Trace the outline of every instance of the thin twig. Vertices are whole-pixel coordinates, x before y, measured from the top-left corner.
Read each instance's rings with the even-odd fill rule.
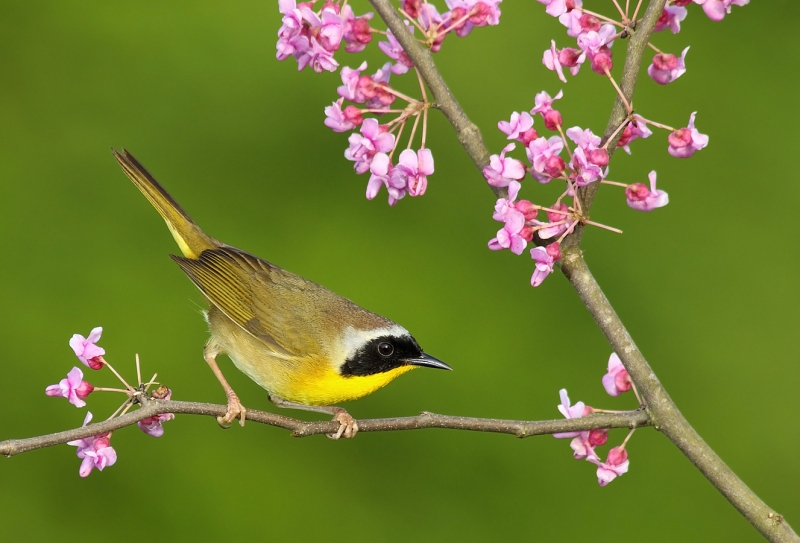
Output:
[[[539,421],[523,421],[450,416],[424,412],[417,416],[408,417],[358,420],[359,433],[437,428],[509,434],[522,438],[537,435],[582,431],[605,428],[636,428],[649,425],[649,415],[643,411],[629,411],[616,414],[593,414],[583,418]],[[0,442],[0,454],[8,457],[25,452],[117,430],[158,414],[167,413],[194,415],[204,415],[213,417],[224,416],[228,406],[205,403],[150,399],[137,411],[109,420],[70,430],[42,436],[23,439],[14,439]],[[305,437],[314,435],[335,433],[339,426],[337,421],[310,422],[272,413],[247,408],[247,422],[264,424],[290,430],[295,437]]]

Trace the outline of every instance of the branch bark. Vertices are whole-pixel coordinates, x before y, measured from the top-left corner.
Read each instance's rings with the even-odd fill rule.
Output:
[[[642,394],[655,427],[666,435],[700,471],[763,536],[774,542],[800,542],[800,538],[780,515],[766,505],[722,460],[701,438],[680,412],[634,342],[591,273],[579,249],[583,228],[580,226],[562,242],[562,271],[575,288],[582,300],[626,368]],[[487,165],[489,155],[479,131],[456,102],[434,64],[429,51],[421,46],[405,29],[404,24],[388,0],[369,0],[378,13],[392,31],[431,89],[442,111],[453,126],[463,147],[480,171]],[[651,0],[636,30],[630,37],[620,86],[626,99],[633,105],[633,95],[645,50],[658,18],[663,10],[667,0]],[[603,139],[607,139],[626,118],[627,112],[621,98],[617,96]],[[579,194],[584,212],[587,216],[599,186],[595,183],[580,189]],[[492,188],[498,197],[505,197],[502,191]],[[609,155],[616,148],[616,142],[609,145]]]
[[[408,417],[358,420],[359,432],[373,432],[439,428],[509,434],[521,438],[552,433],[585,431],[604,428],[636,428],[650,425],[650,417],[645,411],[640,410],[613,414],[595,413],[583,418],[539,421],[523,421],[450,416],[424,412],[417,416]],[[114,431],[158,414],[167,413],[198,415],[216,417],[225,415],[227,407],[223,405],[180,401],[149,400],[140,409],[122,416],[83,427],[47,435],[23,439],[14,439],[0,442],[0,454],[7,457],[26,452]],[[293,437],[306,437],[314,435],[335,433],[340,426],[336,421],[309,422],[268,412],[247,409],[247,420],[290,430]]]

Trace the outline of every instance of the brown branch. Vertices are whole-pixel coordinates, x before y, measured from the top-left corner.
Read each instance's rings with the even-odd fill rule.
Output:
[[[701,438],[679,411],[633,341],[592,275],[579,249],[583,229],[581,224],[562,244],[562,270],[570,281],[628,371],[648,405],[648,410],[656,428],[663,432],[756,529],[771,542],[800,542],[799,538],[781,516],[772,510],[745,485]],[[403,22],[393,9],[389,0],[369,0],[392,31],[433,92],[443,112],[453,126],[466,152],[481,171],[487,162],[489,154],[476,127],[469,120],[452,95],[432,62],[430,54],[405,31]],[[633,94],[647,44],[667,0],[652,0],[629,41],[620,87],[626,100],[633,105]],[[622,98],[617,96],[603,139],[608,139],[625,119],[627,114]],[[579,190],[579,197],[586,215],[600,186],[597,182]],[[609,147],[609,155],[616,148],[616,142],[612,141]],[[498,198],[503,194],[498,189],[493,189]]]
[[[606,428],[636,428],[650,425],[649,414],[640,410],[615,414],[595,413],[583,418],[539,421],[521,421],[450,416],[424,412],[414,417],[408,417],[358,420],[359,432],[368,432],[410,430],[428,428],[439,428],[510,434],[520,438],[538,435]],[[0,442],[0,454],[8,457],[25,452],[117,430],[158,414],[165,413],[204,415],[214,417],[223,416],[226,412],[226,405],[179,401],[149,400],[142,408],[120,417],[83,427],[47,435],[23,439],[14,439]],[[296,437],[335,433],[340,424],[334,421],[308,422],[268,412],[247,409],[247,422],[256,422],[289,430]]]

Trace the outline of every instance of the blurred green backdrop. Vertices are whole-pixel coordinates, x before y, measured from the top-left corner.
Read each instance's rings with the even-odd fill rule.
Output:
[[[42,393],[76,363],[66,340],[102,324],[108,360],[132,377],[134,352],[180,399],[223,402],[222,392],[200,355],[206,335],[200,295],[166,255],[177,250],[163,223],[118,168],[108,148],[125,147],[137,156],[210,234],[303,275],[407,326],[427,350],[451,364],[456,372],[417,371],[347,408],[358,418],[408,415],[423,411],[532,420],[557,417],[558,389],[598,407],[633,408],[633,397],[609,398],[600,383],[610,349],[564,278],[557,273],[536,291],[528,285],[533,261],[485,248],[495,231],[491,195],[440,115],[434,113],[428,139],[437,164],[426,195],[388,208],[383,194],[372,203],[363,198],[367,176],[356,176],[342,154],[347,138],[323,127],[323,108],[334,99],[339,74],[297,73],[295,61],[276,62],[274,48],[280,18],[274,2],[29,2],[6,0],[0,8],[0,150],[4,385],[0,439],[36,435],[78,426],[85,412]],[[631,472],[604,489],[597,486],[592,465],[572,459],[568,441],[435,430],[363,435],[354,440],[292,439],[286,432],[252,423],[222,432],[211,418],[179,416],[157,440],[131,428],[114,434],[119,463],[82,481],[73,447],[61,446],[13,457],[1,466],[0,540],[84,540],[88,531],[116,541],[146,532],[164,540],[423,541],[541,540],[758,541],[758,535],[667,440],[651,429],[637,432],[629,446]],[[593,230],[585,236],[585,254],[602,285],[680,408],[714,448],[770,505],[800,527],[800,422],[794,413],[798,387],[798,236],[793,211],[800,203],[796,166],[798,104],[797,1],[773,0],[739,8],[722,23],[713,23],[693,4],[681,34],[658,34],[654,43],[675,54],[689,44],[688,73],[667,88],[642,78],[634,102],[643,116],[682,127],[693,110],[711,145],[688,161],[670,158],[664,131],[614,157],[610,179],[641,182],[655,168],[672,204],[647,216],[627,209],[620,189],[603,189],[591,218],[623,228],[624,236]],[[614,95],[607,82],[587,70],[564,86],[539,61],[551,38],[569,44],[560,25],[531,0],[505,0],[500,27],[479,29],[466,39],[448,38],[436,61],[463,107],[480,126],[493,153],[504,145],[496,121],[532,107],[535,92],[566,90],[560,107],[566,123],[603,131]],[[223,361],[222,366],[247,406],[271,410],[263,391]],[[383,62],[375,46],[362,55],[336,54],[342,65]],[[107,417],[119,399],[95,395],[89,400],[96,417]],[[548,191],[529,180],[523,194],[534,199]],[[588,8],[610,13],[611,2],[586,1]],[[108,375],[90,374],[99,385],[114,386]],[[394,79],[413,92],[413,77]]]

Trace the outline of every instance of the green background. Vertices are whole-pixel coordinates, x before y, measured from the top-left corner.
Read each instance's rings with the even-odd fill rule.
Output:
[[[454,373],[418,370],[346,408],[357,418],[411,415],[423,410],[460,415],[523,419],[557,418],[558,389],[599,408],[633,409],[633,397],[607,397],[600,383],[611,350],[563,276],[556,274],[534,291],[528,283],[533,261],[485,248],[499,225],[490,219],[494,200],[442,117],[434,112],[428,132],[437,167],[425,196],[387,207],[384,192],[372,203],[363,197],[368,176],[357,176],[342,155],[348,137],[323,127],[323,108],[334,99],[340,75],[296,71],[295,61],[276,62],[274,50],[280,18],[274,2],[29,2],[6,0],[0,10],[0,208],[3,368],[0,439],[38,435],[81,425],[85,411],[42,393],[76,364],[67,339],[102,324],[108,360],[132,379],[134,354],[183,400],[223,402],[223,393],[200,355],[207,331],[198,314],[203,298],[166,255],[177,250],[162,221],[120,171],[108,148],[125,147],[137,156],[210,234],[302,275],[406,326],[429,352],[454,366]],[[287,432],[253,423],[222,432],[211,418],[179,416],[158,440],[129,427],[113,435],[118,464],[80,480],[74,449],[65,445],[13,457],[0,467],[0,539],[80,541],[90,534],[123,541],[146,533],[163,540],[410,541],[542,540],[757,541],[760,537],[668,441],[650,428],[636,433],[629,445],[630,473],[600,489],[592,465],[572,459],[568,441],[437,430],[359,435],[356,440],[292,439]],[[687,161],[668,156],[665,131],[633,144],[633,156],[615,154],[609,179],[642,182],[653,168],[672,203],[648,215],[627,209],[621,189],[606,186],[600,194],[591,218],[624,229],[625,235],[589,230],[583,247],[590,266],[672,397],[706,440],[767,503],[800,527],[800,422],[797,417],[798,287],[797,76],[798,2],[772,0],[738,8],[721,23],[713,23],[693,4],[681,34],[655,36],[658,47],[677,53],[690,44],[687,75],[665,88],[643,76],[634,103],[641,115],[678,127],[697,109],[699,131],[710,135],[710,146]],[[500,26],[475,30],[467,40],[449,36],[436,60],[450,87],[495,153],[505,144],[496,121],[532,107],[535,92],[566,90],[559,104],[566,126],[579,125],[602,133],[615,95],[608,82],[586,69],[564,86],[539,62],[552,37],[563,47],[573,42],[539,4],[528,0],[505,0]],[[223,360],[221,366],[248,407],[272,410],[263,391]],[[363,54],[336,53],[341,64],[354,66],[366,57],[371,73],[383,59],[374,44]],[[95,393],[88,406],[101,419],[113,412],[120,398]],[[556,189],[526,181],[522,195],[548,205]],[[110,374],[90,373],[95,385],[115,386]],[[611,2],[586,1],[586,7],[611,14]],[[395,77],[398,88],[414,92],[414,78]],[[609,442],[618,445],[626,433],[618,429]],[[619,72],[624,50],[614,47]]]

